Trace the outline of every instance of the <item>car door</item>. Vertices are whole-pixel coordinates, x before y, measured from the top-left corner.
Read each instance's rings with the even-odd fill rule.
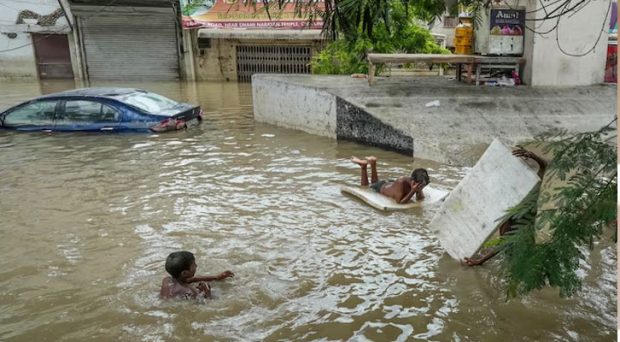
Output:
[[[27,131],[53,131],[55,116],[59,108],[59,100],[46,100],[45,99],[28,102],[10,110],[3,118],[2,123],[2,127],[13,129]]]
[[[116,107],[99,101],[87,99],[70,99],[62,102],[61,109],[56,118],[55,123],[54,130],[61,131],[116,131],[121,118],[121,113]]]

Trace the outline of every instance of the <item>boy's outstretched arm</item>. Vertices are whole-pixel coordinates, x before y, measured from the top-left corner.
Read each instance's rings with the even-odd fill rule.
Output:
[[[538,175],[540,179],[542,179],[544,175],[547,165],[547,161],[539,156],[533,152],[526,150],[522,147],[518,145],[517,144],[517,149],[512,151],[512,154],[517,157],[528,159],[532,159],[537,162],[539,166]]]
[[[223,280],[230,277],[234,277],[234,273],[231,273],[233,272],[227,270],[215,276],[195,276],[187,280],[188,283],[191,283],[203,281],[218,281]]]
[[[479,266],[483,264],[487,261],[492,258],[500,252],[500,251],[499,247],[489,252],[483,256],[479,258],[464,258],[464,259],[461,263],[468,266]]]

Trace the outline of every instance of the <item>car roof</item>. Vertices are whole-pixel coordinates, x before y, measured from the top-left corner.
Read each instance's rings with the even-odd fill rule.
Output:
[[[146,93],[147,91],[141,89],[133,88],[115,88],[109,87],[107,88],[84,88],[76,89],[45,95],[37,98],[39,99],[65,97],[79,96],[100,97],[113,98],[121,95],[125,95],[134,93],[139,92]]]

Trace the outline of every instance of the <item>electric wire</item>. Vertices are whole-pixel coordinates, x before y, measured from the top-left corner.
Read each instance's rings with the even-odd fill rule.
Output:
[[[81,17],[84,19],[90,18],[103,12],[109,7],[113,5],[117,0],[112,0],[109,2],[99,10],[95,12],[88,15]],[[0,54],[13,51],[24,48],[30,46],[34,44],[34,42],[29,42],[29,43],[19,46],[2,50],[0,50]],[[39,38],[38,41],[46,39],[58,33],[51,33]],[[61,31],[71,26],[68,24],[57,28],[58,31]],[[5,7],[9,6],[4,5]],[[33,32],[28,32],[31,33]]]
[[[571,4],[573,0],[557,0],[545,5],[543,2],[545,0],[539,0],[541,7],[535,10],[527,11],[526,14],[530,14],[538,12],[542,10],[545,12],[545,17],[525,19],[527,21],[540,23],[537,28],[532,28],[526,24],[525,28],[535,34],[539,34],[543,37],[547,38],[545,35],[555,31],[555,40],[559,50],[563,54],[572,57],[583,57],[594,51],[600,40],[605,29],[607,19],[610,14],[612,0],[609,0],[607,11],[603,19],[602,27],[594,44],[591,48],[584,52],[580,53],[572,53],[568,52],[561,46],[559,28],[560,22],[563,17],[571,18],[586,7],[593,0],[579,0],[575,5]],[[539,31],[538,29],[543,26],[547,21],[552,19],[556,19],[555,23],[548,29],[544,31]],[[512,6],[505,0],[503,0],[504,5],[511,9],[515,10],[517,6]],[[549,7],[561,2],[562,3],[549,12],[547,11]],[[559,10],[559,13],[555,13]]]
[[[602,26],[598,36],[595,42],[592,47],[585,52],[581,53],[569,53],[561,46],[559,38],[559,28],[556,32],[556,43],[560,51],[564,54],[571,57],[582,57],[594,51],[600,40],[602,36],[603,32],[606,32],[605,28],[607,21],[607,17],[609,16],[613,1],[609,0],[606,14],[603,20]],[[558,21],[557,26],[559,27],[561,17],[558,17]]]

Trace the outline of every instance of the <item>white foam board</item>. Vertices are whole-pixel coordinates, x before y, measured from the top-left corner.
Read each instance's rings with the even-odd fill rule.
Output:
[[[405,204],[400,204],[393,200],[393,199],[380,194],[373,190],[367,187],[355,186],[343,186],[341,188],[341,192],[355,196],[374,208],[385,211],[404,210],[424,205],[428,205],[443,200],[448,194],[448,192],[444,190],[434,188],[430,186],[426,186],[423,191],[425,196],[424,200],[418,201],[413,200]]]
[[[539,181],[536,170],[530,167],[525,161],[512,155],[512,150],[499,141],[495,139],[477,163],[457,186],[452,190],[439,209],[430,223],[430,229],[437,234],[440,244],[452,258],[459,260],[468,257],[472,257],[501,224],[497,219],[505,215],[507,209],[521,202],[530,191]]]

